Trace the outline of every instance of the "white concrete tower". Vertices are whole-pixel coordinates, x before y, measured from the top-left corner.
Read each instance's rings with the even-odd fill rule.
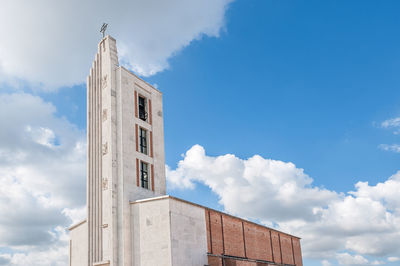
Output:
[[[71,229],[71,265],[110,265],[114,266],[127,265],[132,265],[132,246],[130,206],[131,201],[163,195],[166,193],[162,98],[162,93],[123,67],[119,66],[115,39],[107,35],[98,45],[98,50],[87,80],[87,208],[88,214],[86,222],[76,225],[82,228]],[[86,240],[87,242],[87,261],[80,256],[74,256],[74,252],[80,254]],[[82,236],[87,232],[87,240]]]

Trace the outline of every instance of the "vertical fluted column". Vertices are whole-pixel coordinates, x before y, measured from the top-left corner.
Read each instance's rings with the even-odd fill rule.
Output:
[[[102,157],[101,116],[101,62],[99,53],[97,54],[88,78],[87,91],[88,102],[87,137],[87,150],[88,154],[87,167],[87,181],[88,219],[88,248],[89,252],[88,261],[89,265],[102,260],[102,209],[101,172],[102,163],[101,161]]]
[[[96,262],[109,261],[111,266],[118,265],[118,258],[117,254],[118,246],[118,222],[117,212],[118,208],[118,191],[117,168],[116,164],[117,160],[116,130],[116,84],[115,71],[118,66],[118,60],[115,40],[107,36],[99,43],[98,50],[87,80],[87,191],[88,221],[88,265],[91,266]]]
[[[92,164],[92,152],[91,150],[92,146],[91,142],[92,138],[91,136],[92,130],[92,112],[93,114],[92,105],[92,88],[93,66],[90,70],[90,74],[87,78],[87,170],[86,168],[87,174],[87,210],[88,234],[88,251],[91,245],[90,228],[92,228],[91,224],[92,222],[91,216],[92,210],[91,202],[92,202],[90,190],[92,183],[91,176],[92,168],[91,170]],[[89,253],[88,260],[88,265],[90,265],[91,258]]]

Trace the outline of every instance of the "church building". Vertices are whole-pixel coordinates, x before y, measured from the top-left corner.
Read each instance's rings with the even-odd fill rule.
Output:
[[[166,188],[162,93],[125,68],[119,65],[115,38],[106,35],[98,45],[98,50],[87,80],[87,218],[79,223],[70,227],[70,266],[235,266],[256,266],[285,265],[302,266],[302,256],[299,238],[249,221],[180,199],[166,195]]]

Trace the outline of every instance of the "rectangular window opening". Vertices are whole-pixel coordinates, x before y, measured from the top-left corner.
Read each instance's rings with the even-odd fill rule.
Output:
[[[140,137],[140,152],[147,155],[148,153],[147,136],[147,130],[140,128],[139,139]]]
[[[146,108],[146,99],[143,97],[139,95],[139,105],[138,103],[139,107],[139,118],[143,120],[143,121],[147,121],[148,113],[147,115]]]
[[[142,161],[140,163],[140,169],[141,183],[141,187],[144,188],[148,189],[149,188],[148,175],[148,164]]]

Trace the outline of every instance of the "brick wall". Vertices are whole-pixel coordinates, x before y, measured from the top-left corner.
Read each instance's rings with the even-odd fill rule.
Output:
[[[207,238],[209,258],[208,262],[210,266],[268,266],[268,262],[272,263],[290,265],[302,266],[302,260],[300,242],[299,238],[259,225],[217,211],[206,209],[205,214],[207,233]]]

